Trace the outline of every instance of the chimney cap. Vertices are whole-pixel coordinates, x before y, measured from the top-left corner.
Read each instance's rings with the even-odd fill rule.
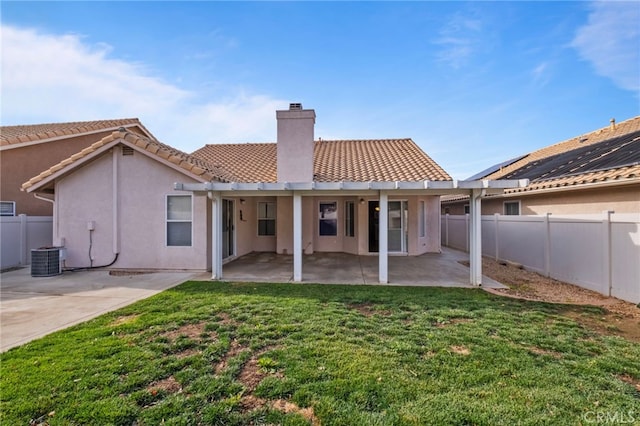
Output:
[[[303,108],[301,103],[290,103],[289,106],[289,110],[302,110]]]

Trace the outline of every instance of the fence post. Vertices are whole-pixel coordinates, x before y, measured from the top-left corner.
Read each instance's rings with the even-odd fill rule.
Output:
[[[19,245],[20,249],[20,265],[27,265],[27,218],[26,214],[19,214],[20,224],[20,241]]]
[[[603,211],[603,219],[602,223],[603,227],[603,241],[604,245],[603,250],[603,274],[608,290],[608,296],[612,296],[612,259],[611,228],[611,215],[614,211]]]
[[[551,257],[551,242],[550,219],[551,213],[546,213],[543,217],[543,222],[545,227],[544,254],[545,258],[544,261],[545,275],[550,278],[551,275],[551,263],[550,265]]]
[[[449,213],[446,213],[445,216],[445,246],[449,247]]]
[[[499,255],[499,220],[500,214],[498,213],[494,213],[494,220],[495,252],[495,260],[498,261],[500,260]]]

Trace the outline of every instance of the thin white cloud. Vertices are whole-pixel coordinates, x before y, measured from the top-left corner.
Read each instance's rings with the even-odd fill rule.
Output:
[[[545,86],[549,82],[550,78],[549,71],[549,62],[542,62],[535,67],[531,72],[533,78],[533,82],[539,87]]]
[[[195,150],[205,143],[273,140],[275,133],[275,110],[286,105],[285,101],[239,90],[221,100],[200,100],[198,94],[185,90],[149,73],[143,65],[112,58],[113,49],[106,44],[88,45],[80,35],[54,35],[41,33],[35,30],[4,25],[0,28],[2,39],[2,59],[1,114],[2,124],[21,124],[50,121],[73,121],[129,117],[138,117],[157,136],[165,142],[186,151]]]
[[[480,46],[480,37],[483,27],[482,23],[479,19],[473,18],[460,14],[456,14],[441,28],[438,38],[432,42],[441,47],[436,56],[437,60],[455,69],[460,68],[466,64],[469,59],[476,51]]]
[[[586,24],[579,28],[571,44],[578,52],[582,59],[591,62],[597,74],[609,78],[620,88],[640,93],[640,3],[633,1],[626,2],[620,1],[597,1],[590,5],[591,11]]]

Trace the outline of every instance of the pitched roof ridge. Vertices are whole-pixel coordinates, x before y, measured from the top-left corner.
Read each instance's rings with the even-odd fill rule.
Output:
[[[113,119],[67,122],[29,124],[25,124],[5,126],[0,126],[0,145],[5,146],[18,146],[22,144],[43,142],[52,139],[58,139],[67,136],[75,136],[102,131],[124,126],[138,126],[149,135],[153,136],[142,124],[138,118],[124,118],[122,119]]]
[[[81,125],[89,123],[113,122],[120,121],[133,121],[140,122],[139,118],[135,117],[130,117],[126,118],[105,119],[97,120],[74,121],[64,122],[59,122],[37,123],[28,124],[12,125],[6,125],[0,126],[0,129],[9,128],[23,127],[40,126],[63,125]]]

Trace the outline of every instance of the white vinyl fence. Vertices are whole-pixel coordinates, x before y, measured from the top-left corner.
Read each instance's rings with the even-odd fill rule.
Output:
[[[52,242],[53,228],[53,221],[51,216],[32,216],[21,215],[17,216],[0,216],[0,269],[4,269],[19,266],[28,265],[31,261],[31,249],[35,249],[47,246],[51,246]]]
[[[497,260],[507,260],[521,264],[526,268],[556,279],[635,303],[640,303],[640,214],[618,214],[607,212],[600,215],[581,215],[505,216],[497,214],[492,216],[482,216],[482,254]],[[469,215],[442,215],[442,245],[465,251],[469,251]]]

